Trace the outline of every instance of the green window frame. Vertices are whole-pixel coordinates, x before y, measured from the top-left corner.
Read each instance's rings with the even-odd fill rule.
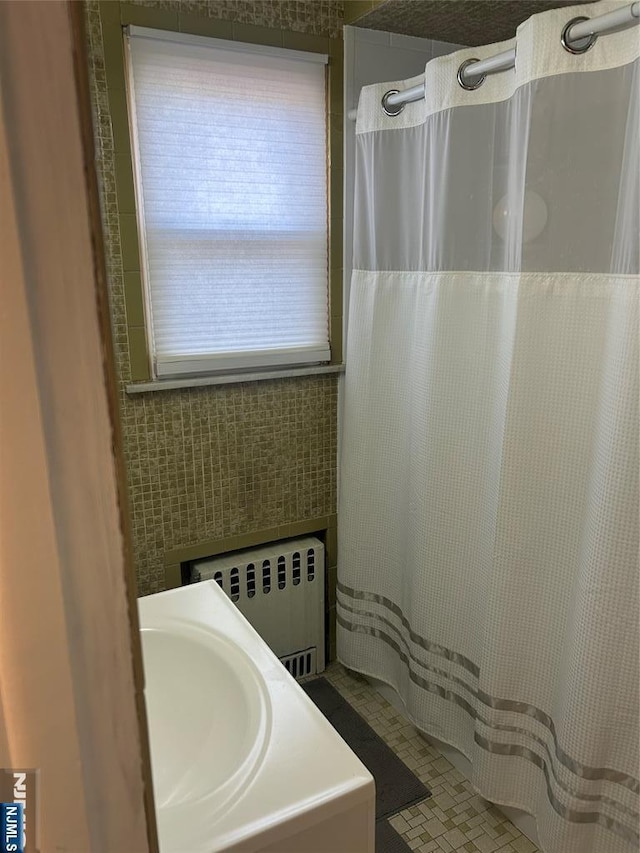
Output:
[[[102,0],[101,7],[105,68],[115,156],[115,181],[125,294],[125,305],[131,379],[134,384],[153,382],[145,322],[145,300],[142,280],[129,120],[127,102],[123,28],[132,25],[305,51],[328,54],[327,155],[328,177],[329,336],[331,352],[330,366],[342,364],[342,305],[343,151],[343,43],[341,39],[214,19],[183,12]],[[242,381],[242,373],[238,373],[236,381]],[[162,388],[163,380],[157,380],[157,386]]]

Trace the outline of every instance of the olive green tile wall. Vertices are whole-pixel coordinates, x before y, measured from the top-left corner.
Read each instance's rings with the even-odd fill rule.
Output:
[[[384,0],[344,0],[344,24],[353,24],[360,25],[360,19],[364,17],[376,9],[384,3]],[[389,30],[395,31],[393,25]]]
[[[120,17],[120,3],[88,1],[86,5],[89,63],[96,137],[96,161],[101,193],[110,305],[132,521],[133,548],[140,595],[156,592],[166,587],[165,570],[173,570],[181,549],[219,552],[227,540],[232,545],[260,537],[260,532],[277,530],[289,535],[316,525],[326,531],[329,577],[328,602],[333,605],[336,561],[335,545],[337,410],[337,377],[315,376],[127,396],[124,386],[136,376],[131,363],[146,359],[139,277],[128,258],[136,249],[128,244],[132,200],[123,193],[117,177],[131,168],[113,142],[127,133],[122,83],[104,63],[103,19]],[[188,22],[190,31],[218,29],[247,26],[247,36],[260,36],[259,27],[284,29],[292,47],[298,33],[335,38],[341,35],[343,3],[322,0],[245,2],[241,0],[144,0],[135,4],[166,11],[167,26],[179,18]],[[333,206],[334,233],[341,234],[340,205]]]
[[[345,24],[355,22],[357,26],[472,46],[492,43],[513,38],[517,27],[532,15],[552,8],[589,3],[594,0],[518,0],[512,3],[505,0],[418,0],[345,0],[344,5]]]

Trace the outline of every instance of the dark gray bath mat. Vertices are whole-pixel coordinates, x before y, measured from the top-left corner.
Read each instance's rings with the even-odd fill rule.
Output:
[[[376,853],[411,853],[411,849],[398,832],[390,825],[386,819],[376,821],[375,847]]]
[[[318,678],[301,686],[374,777],[376,789],[376,820],[388,817],[430,796],[430,792],[330,683],[323,678]]]

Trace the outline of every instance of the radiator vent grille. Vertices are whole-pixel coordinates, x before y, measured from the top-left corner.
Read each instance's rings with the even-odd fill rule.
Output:
[[[307,553],[307,578],[309,582],[313,581],[315,576],[315,553],[314,549],[309,549]]]
[[[315,647],[293,655],[282,657],[281,660],[288,672],[298,679],[317,673],[316,651]]]
[[[324,546],[317,538],[308,537],[303,539],[280,541],[270,545],[193,562],[191,572],[191,582],[214,580],[241,611],[296,679],[324,670]]]

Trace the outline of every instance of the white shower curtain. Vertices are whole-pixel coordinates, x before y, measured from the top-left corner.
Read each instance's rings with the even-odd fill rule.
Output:
[[[605,14],[621,4],[605,2],[536,14],[509,43],[465,50],[428,63],[425,74],[426,96],[392,119],[379,105],[386,90],[414,85],[424,78],[364,88],[358,109],[353,278],[351,283],[339,517],[338,656],[345,665],[395,686],[418,727],[460,749],[472,762],[474,786],[489,800],[533,813],[546,853],[629,853],[638,849],[639,392],[640,208],[639,29],[602,36],[586,54],[574,56],[561,47],[560,31],[573,16]],[[488,77],[475,91],[464,91],[455,80],[463,59],[490,56],[516,45],[516,69]]]

